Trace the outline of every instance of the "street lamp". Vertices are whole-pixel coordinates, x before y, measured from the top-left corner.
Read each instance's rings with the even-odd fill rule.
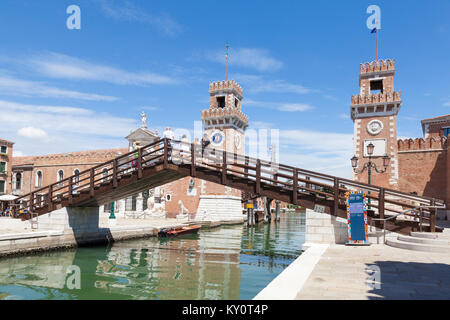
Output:
[[[387,168],[389,165],[390,161],[390,157],[386,155],[383,156],[383,167],[385,168],[381,169],[377,168],[376,164],[372,162],[372,154],[373,156],[375,145],[374,147],[373,143],[369,143],[367,146],[367,153],[369,157],[369,161],[364,164],[361,170],[357,170],[358,164],[358,157],[354,155],[351,159],[351,161],[352,167],[354,172],[358,174],[363,173],[367,168],[368,172],[368,183],[370,186],[371,182],[371,171],[372,167],[377,173],[382,173],[386,172]],[[369,198],[368,203],[370,204],[370,196]],[[370,191],[367,193],[370,195]]]

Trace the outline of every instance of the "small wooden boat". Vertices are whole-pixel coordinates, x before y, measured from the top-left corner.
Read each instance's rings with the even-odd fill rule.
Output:
[[[159,233],[160,236],[172,237],[180,235],[195,233],[197,233],[201,227],[200,225],[190,225],[192,226],[173,227],[175,228],[162,229]]]

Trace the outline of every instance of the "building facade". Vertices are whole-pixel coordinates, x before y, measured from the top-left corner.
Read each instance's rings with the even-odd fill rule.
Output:
[[[12,174],[13,154],[13,147],[14,143],[8,140],[0,139],[0,195],[7,194],[11,193],[11,178]]]
[[[354,123],[354,154],[359,160],[359,168],[368,161],[367,146],[371,142],[375,147],[371,159],[380,169],[384,169],[383,162],[383,157],[388,156],[391,160],[384,173],[379,173],[372,171],[371,184],[382,186],[402,191],[440,199],[450,203],[450,152],[447,141],[450,130],[450,115],[427,119],[421,121],[424,138],[397,139],[397,116],[402,105],[401,92],[394,90],[395,60],[379,60],[360,65],[360,72],[359,79],[360,93],[352,97],[352,102],[350,108],[351,117]],[[368,173],[367,171],[360,173],[353,173],[353,179],[362,182],[368,182]]]

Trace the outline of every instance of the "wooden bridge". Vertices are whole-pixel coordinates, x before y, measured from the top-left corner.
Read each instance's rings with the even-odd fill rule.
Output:
[[[196,144],[188,144],[178,141],[162,139],[129,153],[125,154],[60,181],[29,193],[17,199],[15,203],[27,212],[21,216],[22,220],[29,220],[34,215],[42,215],[63,207],[83,207],[100,206],[173,181],[189,176],[220,184],[241,190],[246,193],[270,198],[316,210],[339,217],[347,218],[345,199],[347,192],[351,190],[362,190],[371,198],[369,219],[375,217],[377,227],[385,223],[387,230],[406,234],[413,230],[440,231],[435,222],[436,216],[434,206],[445,205],[443,201],[353,181],[303,169],[209,148],[202,150],[201,146]],[[418,208],[406,214],[411,219],[401,219],[381,220],[411,208]]]

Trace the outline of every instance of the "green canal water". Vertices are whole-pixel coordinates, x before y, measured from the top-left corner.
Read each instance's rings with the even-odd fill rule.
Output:
[[[187,235],[175,238],[152,238],[119,242],[109,246],[90,247],[44,253],[28,256],[0,259],[0,299],[55,299],[66,300],[89,299],[223,299],[251,299],[300,255],[305,235],[305,214],[292,213],[281,216],[280,222],[249,227],[241,225],[235,226],[226,226],[209,230],[201,230],[197,235]]]

